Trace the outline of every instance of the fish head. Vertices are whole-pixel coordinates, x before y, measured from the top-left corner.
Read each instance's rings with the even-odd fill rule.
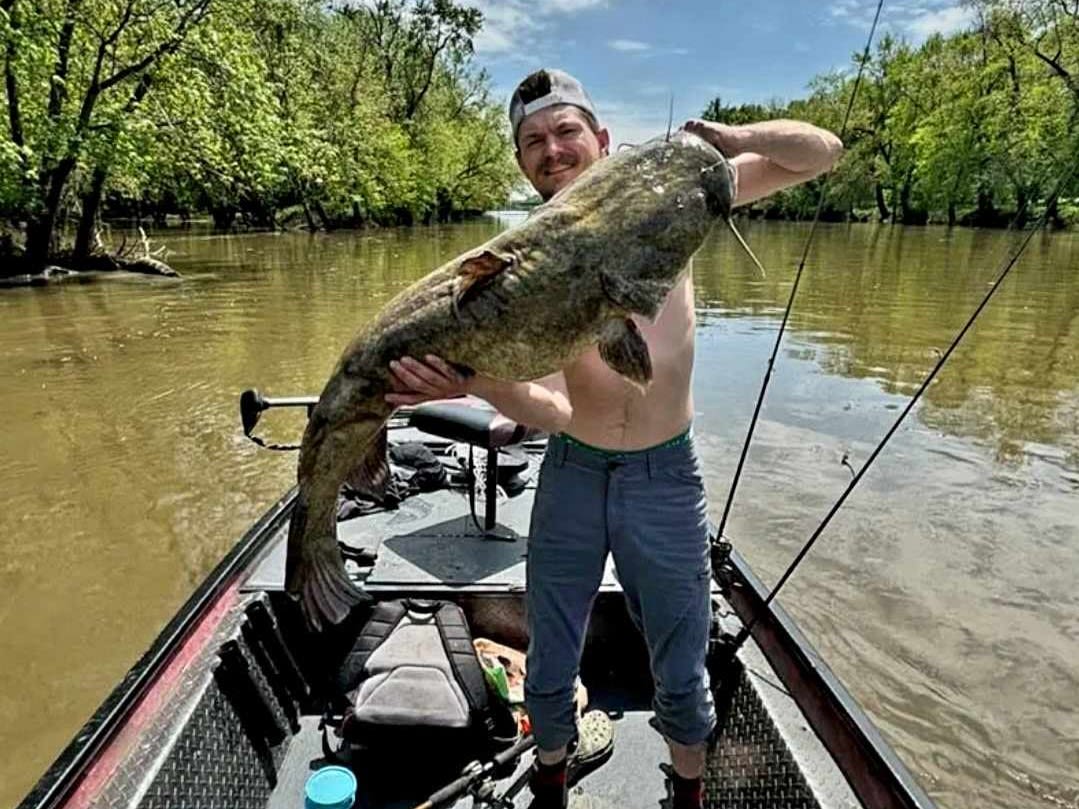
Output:
[[[707,207],[713,215],[726,219],[730,216],[735,190],[735,174],[733,168],[725,157],[717,148],[700,136],[685,130],[678,130],[668,139],[679,148],[689,148],[695,151],[696,156],[692,162],[697,165],[704,164],[700,171],[699,182],[704,194]]]
[[[734,188],[735,176],[733,166],[720,154],[716,163],[702,170],[701,182],[704,190],[706,203],[710,212],[726,220],[730,218],[734,195]]]

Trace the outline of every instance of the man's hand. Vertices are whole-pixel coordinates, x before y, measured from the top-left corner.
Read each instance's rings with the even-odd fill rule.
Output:
[[[438,356],[426,355],[423,362],[408,356],[390,363],[390,376],[394,392],[385,396],[386,401],[395,405],[410,405],[432,400],[448,398],[470,393],[474,376],[466,376]]]
[[[686,122],[684,128],[715,146],[730,162],[735,171],[735,193],[733,204],[738,206],[766,197],[778,191],[810,180],[831,168],[842,153],[842,142],[831,132],[804,122],[780,119],[739,126],[731,126],[695,119]]]
[[[698,119],[691,119],[683,124],[683,129],[700,137],[720,151],[726,158],[731,158],[745,151],[742,128]]]

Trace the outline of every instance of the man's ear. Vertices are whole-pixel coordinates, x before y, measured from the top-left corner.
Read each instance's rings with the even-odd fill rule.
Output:
[[[596,134],[597,139],[601,149],[601,153],[605,156],[609,155],[610,138],[609,131],[605,128],[601,128]]]

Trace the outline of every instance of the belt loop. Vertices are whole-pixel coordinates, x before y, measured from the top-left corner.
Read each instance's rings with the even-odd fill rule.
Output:
[[[646,454],[646,461],[647,473],[650,480],[655,477],[655,465],[656,461],[654,452],[650,451]]]
[[[569,444],[565,439],[559,436],[555,436],[558,443],[556,447],[556,465],[561,468],[565,463],[568,451]]]

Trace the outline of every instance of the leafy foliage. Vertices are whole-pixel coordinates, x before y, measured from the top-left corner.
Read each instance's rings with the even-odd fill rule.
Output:
[[[846,154],[830,180],[824,216],[831,219],[876,219],[913,224],[934,221],[989,226],[1006,225],[1017,213],[1022,222],[1042,213],[1059,177],[1077,157],[1077,110],[1079,106],[1079,5],[1068,0],[969,0],[978,18],[972,30],[945,37],[936,34],[917,48],[885,35],[864,67],[862,83],[844,135]],[[810,97],[787,104],[725,106],[718,97],[709,103],[702,117],[734,125],[781,117],[808,120],[839,133],[854,84],[860,53],[849,72],[816,77]],[[764,216],[800,218],[812,215],[820,185],[815,183],[785,191],[755,205],[751,213]],[[1073,180],[1050,215],[1055,225],[1062,226],[1071,221],[1079,180]]]
[[[338,7],[313,0],[0,0],[0,56],[4,61],[5,120],[0,125],[0,216],[25,225],[28,259],[40,264],[58,248],[66,223],[76,223],[75,254],[92,251],[99,213],[153,215],[209,211],[222,226],[240,217],[250,225],[274,227],[294,218],[311,228],[442,219],[502,200],[517,177],[505,124],[490,96],[488,78],[472,65],[472,39],[483,23],[479,12],[449,0],[384,0]]]

